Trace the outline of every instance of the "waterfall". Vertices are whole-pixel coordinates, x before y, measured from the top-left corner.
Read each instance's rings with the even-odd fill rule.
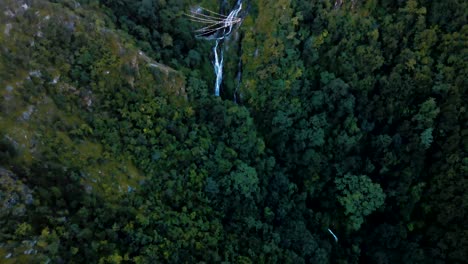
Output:
[[[231,34],[233,27],[238,24],[238,17],[239,13],[242,9],[242,0],[238,0],[235,7],[223,21],[223,25],[220,27],[221,29],[220,35],[216,38],[216,42],[213,50],[215,57],[214,65],[214,69],[216,77],[215,86],[215,96],[220,96],[220,87],[222,82],[223,76],[223,68],[224,58],[223,45],[222,40]],[[220,50],[218,55],[218,45]]]
[[[192,21],[204,24],[205,26],[195,31],[198,37],[210,40],[213,39],[216,41],[213,48],[214,56],[215,57],[213,62],[214,70],[216,76],[215,89],[215,96],[220,96],[221,85],[223,78],[223,67],[224,59],[223,40],[231,34],[235,26],[239,26],[243,19],[239,16],[242,9],[242,0],[238,0],[235,6],[227,16],[199,7],[192,8],[191,13],[188,15]]]
[[[213,50],[215,56],[214,65],[214,69],[216,77],[215,88],[215,96],[219,96],[220,94],[220,86],[222,81],[223,75],[223,61],[224,53],[221,46],[220,50],[220,54],[218,56],[218,48],[219,42],[222,40],[217,39],[214,47]]]

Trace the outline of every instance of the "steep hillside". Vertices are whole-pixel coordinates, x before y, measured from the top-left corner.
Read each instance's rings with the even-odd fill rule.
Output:
[[[351,0],[199,0],[0,0],[0,263],[425,263],[465,263],[468,258],[468,177],[468,2],[461,0]],[[220,96],[214,96],[215,80],[220,80]],[[214,68],[223,70],[223,78],[215,78]]]
[[[93,120],[100,120],[106,113],[101,111],[107,103],[106,97],[120,88],[152,96],[163,93],[185,98],[185,80],[182,74],[164,65],[153,61],[135,46],[128,36],[116,30],[103,14],[70,1],[51,3],[47,1],[2,1],[0,17],[0,84],[1,88],[0,119],[0,151],[2,182],[0,199],[2,206],[2,228],[0,258],[12,263],[44,259],[39,257],[50,245],[44,238],[47,227],[25,212],[25,208],[46,203],[55,203],[48,210],[57,208],[56,215],[65,219],[71,215],[68,201],[59,200],[69,192],[74,194],[68,198],[78,200],[81,195],[98,195],[107,201],[115,201],[138,187],[145,178],[125,153],[111,153],[103,146],[92,127]],[[49,218],[48,211],[34,214]]]

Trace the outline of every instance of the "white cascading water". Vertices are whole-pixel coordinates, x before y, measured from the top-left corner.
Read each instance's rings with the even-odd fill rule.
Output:
[[[214,63],[214,69],[216,77],[215,88],[215,96],[220,96],[220,87],[222,82],[223,74],[223,70],[224,54],[222,44],[218,52],[218,47],[221,41],[225,38],[231,34],[232,30],[236,23],[232,23],[236,20],[239,13],[242,9],[242,0],[238,0],[235,9],[232,10],[224,21],[224,25],[221,26],[222,30],[221,35],[216,38],[216,43],[213,49],[215,57]]]
[[[205,26],[195,31],[198,37],[210,40],[214,39],[216,41],[213,49],[214,55],[214,59],[213,64],[216,77],[215,88],[215,95],[220,96],[221,85],[223,78],[223,66],[224,60],[223,43],[224,39],[232,33],[234,27],[240,25],[242,19],[239,15],[242,9],[242,0],[238,0],[235,6],[227,16],[199,7],[194,7],[188,15],[192,21],[203,24]]]
[[[214,47],[213,50],[215,57],[215,59],[213,63],[214,65],[214,69],[216,77],[215,88],[215,96],[219,96],[220,94],[220,88],[223,76],[223,61],[224,53],[221,47],[220,53],[218,56],[218,47],[220,40],[217,39]]]

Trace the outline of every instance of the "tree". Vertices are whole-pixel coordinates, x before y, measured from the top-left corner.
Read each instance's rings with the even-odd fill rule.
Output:
[[[342,177],[335,179],[335,185],[340,194],[337,198],[339,203],[345,208],[344,214],[349,217],[350,225],[351,229],[358,230],[364,221],[364,217],[370,214],[381,207],[384,203],[385,195],[379,184],[375,183],[366,175],[353,175],[348,173]]]

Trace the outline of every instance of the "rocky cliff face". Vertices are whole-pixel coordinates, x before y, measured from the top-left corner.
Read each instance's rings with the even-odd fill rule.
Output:
[[[31,189],[26,185],[12,172],[0,166],[0,215],[5,216],[10,215],[8,216],[15,217],[24,216],[26,210],[26,206],[33,204],[33,197]]]

